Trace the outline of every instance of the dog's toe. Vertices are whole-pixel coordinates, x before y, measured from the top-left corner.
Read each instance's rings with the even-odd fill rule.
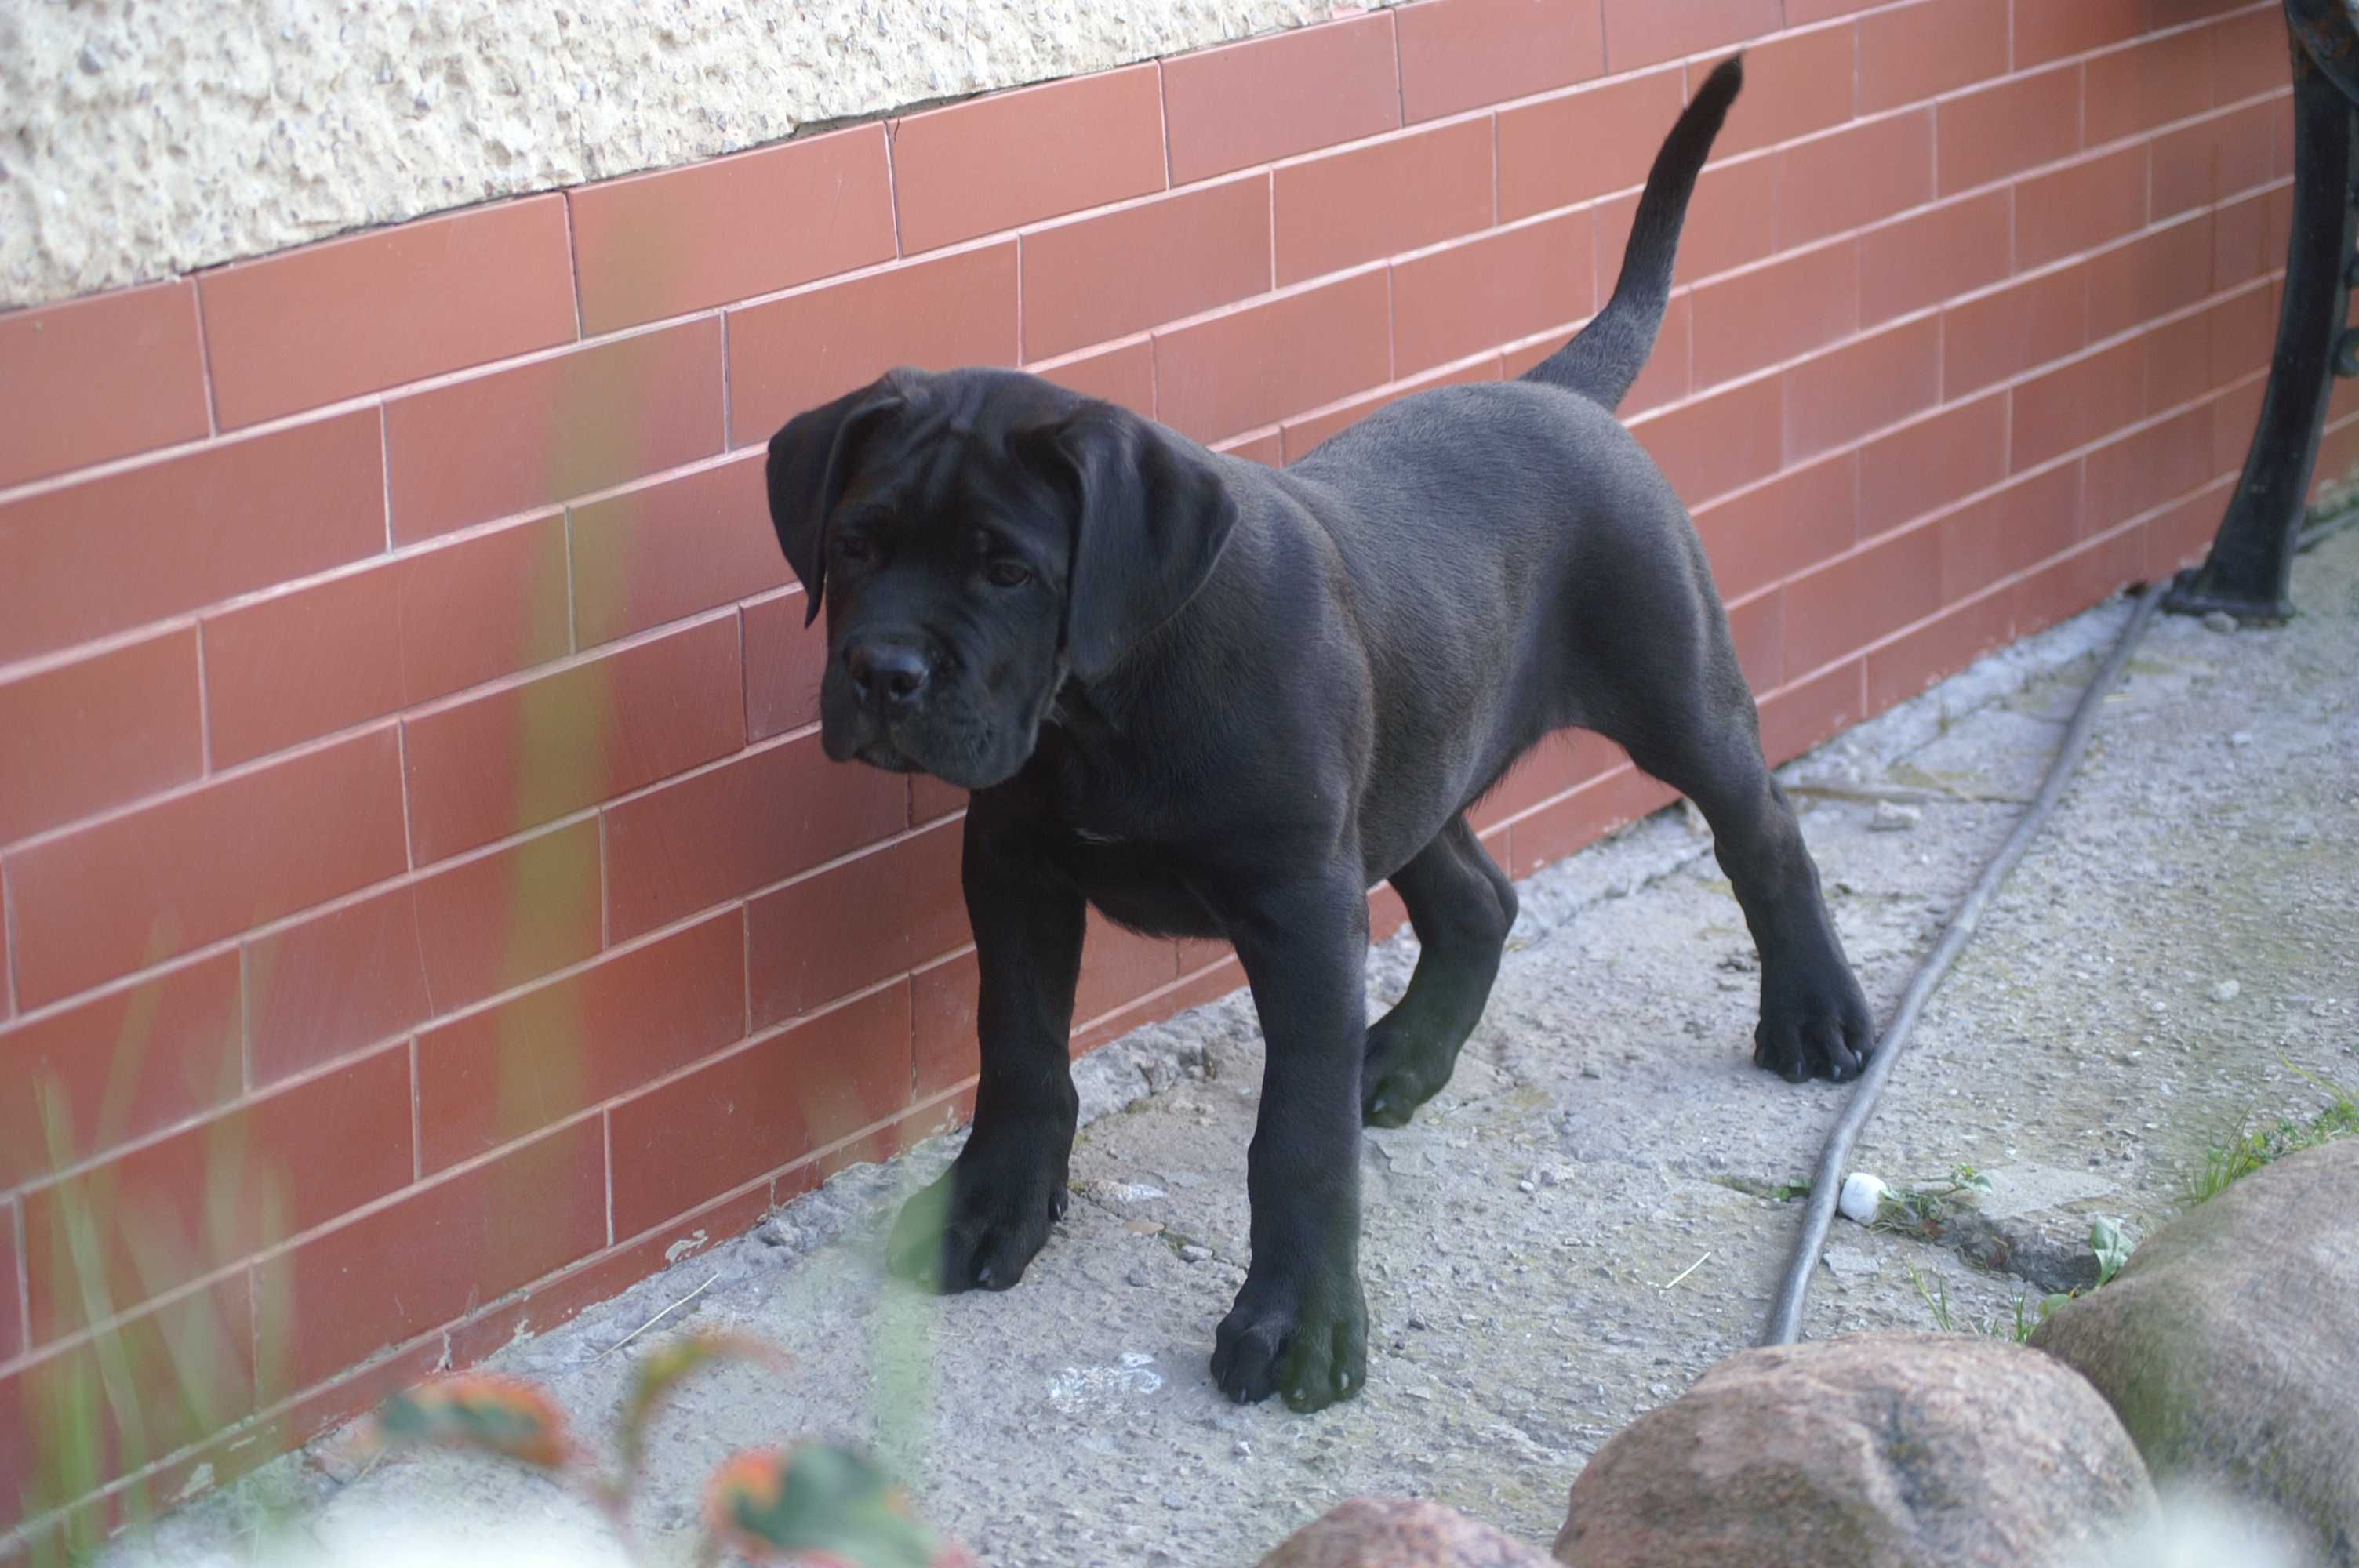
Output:
[[[1357,1394],[1366,1381],[1366,1318],[1364,1302],[1354,1281],[1348,1290],[1335,1292],[1333,1303],[1295,1312],[1257,1312],[1241,1302],[1221,1324],[1212,1361],[1212,1376],[1222,1391],[1239,1403],[1255,1403],[1276,1392],[1298,1413],[1313,1412]]]

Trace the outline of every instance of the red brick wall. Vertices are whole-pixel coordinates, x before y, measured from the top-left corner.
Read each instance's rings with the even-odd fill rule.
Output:
[[[819,651],[758,499],[759,445],[787,416],[896,363],[1019,363],[1275,463],[1407,390],[1519,371],[1565,337],[1610,287],[1644,168],[1701,64],[1751,38],[1751,83],[1700,187],[1664,341],[1628,412],[1698,516],[1779,760],[2204,544],[2241,458],[2261,393],[2289,204],[2286,44],[2275,0],[1438,0],[683,168],[443,217],[0,321],[0,1528],[62,1415],[82,1409],[103,1434],[85,1470],[51,1454],[41,1507],[113,1486],[88,1514],[108,1519],[209,1463],[217,1479],[438,1365],[473,1360],[961,1111],[973,1066],[973,963],[956,890],[957,794],[822,761],[812,728]],[[1479,813],[1489,843],[1519,876],[1667,798],[1601,743],[1550,751]],[[1236,986],[1220,950],[1093,929],[1077,1047]],[[138,1409],[98,1377],[119,1349]]]

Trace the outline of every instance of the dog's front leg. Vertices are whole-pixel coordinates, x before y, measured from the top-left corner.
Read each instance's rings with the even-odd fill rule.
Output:
[[[896,1273],[947,1293],[977,1287],[998,1290],[1015,1285],[1068,1206],[1067,1173],[1079,1108],[1067,1050],[1087,914],[1082,895],[1057,874],[984,793],[976,795],[963,833],[962,884],[978,954],[980,1074],[972,1132],[949,1173],[906,1205],[894,1227],[887,1260]]]
[[[1360,1075],[1365,1032],[1364,969],[1368,933],[1365,896],[1354,875],[1341,874],[1262,894],[1231,931],[1262,1022],[1267,1053],[1258,1119],[1250,1150],[1251,1256],[1246,1280],[1217,1334],[1212,1370],[1222,1390],[1239,1402],[1256,1402],[1276,1390],[1297,1411],[1315,1411],[1358,1392],[1366,1377],[1366,1308],[1358,1275]]]

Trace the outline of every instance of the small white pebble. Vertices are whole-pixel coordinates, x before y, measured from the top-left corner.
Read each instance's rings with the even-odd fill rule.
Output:
[[[2245,730],[2233,731],[2229,738],[2232,747],[2242,748],[2250,746],[2255,739],[2251,731]]]
[[[1869,824],[1871,830],[1882,832],[1908,831],[1914,828],[1921,821],[1922,814],[1919,808],[1889,801],[1878,803]]]
[[[2234,616],[2223,611],[2215,610],[2205,614],[2201,622],[2206,629],[2216,633],[2226,634],[2234,633],[2238,628],[2238,623]]]
[[[1869,1224],[1875,1219],[1889,1190],[1888,1184],[1878,1176],[1864,1173],[1853,1173],[1845,1178],[1839,1196],[1838,1210],[1843,1217],[1862,1225]]]
[[[2224,979],[2211,987],[2210,997],[2215,1002],[2224,1003],[2235,1000],[2241,991],[2240,983],[2234,979]]]

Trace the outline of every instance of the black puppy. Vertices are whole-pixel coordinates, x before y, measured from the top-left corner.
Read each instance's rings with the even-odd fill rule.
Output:
[[[1517,898],[1462,816],[1543,736],[1575,725],[1603,733],[1701,807],[1763,960],[1756,1061],[1793,1079],[1855,1075],[1872,1044],[1869,1014],[1823,907],[1815,867],[1760,752],[1756,711],[1693,529],[1670,485],[1612,414],[1653,349],[1693,181],[1742,79],[1737,59],[1716,70],[1674,127],[1648,177],[1613,300],[1571,343],[1516,382],[1441,388],[1393,403],[1280,472],[1212,452],[1144,418],[1015,372],[896,373],[786,425],[768,448],[768,501],[784,553],[830,625],[821,708],[826,752],[970,788],[962,875],[980,961],[981,1077],[971,1139],[948,1174],[905,1210],[890,1247],[894,1268],[944,1291],[1015,1285],[1064,1210],[1077,1105],[1066,1050],[1089,903],[1129,928],[1232,941],[1259,1008],[1268,1057],[1249,1165],[1252,1260],[1219,1334],[1212,1371],[1230,1396],[1316,1409],[1356,1391],[1365,1377],[1365,1306],[1357,1274],[1359,1126],[1398,1125],[1446,1083],[1493,986]],[[1422,949],[1406,996],[1371,1028],[1364,997],[1368,888],[1390,878]]]

